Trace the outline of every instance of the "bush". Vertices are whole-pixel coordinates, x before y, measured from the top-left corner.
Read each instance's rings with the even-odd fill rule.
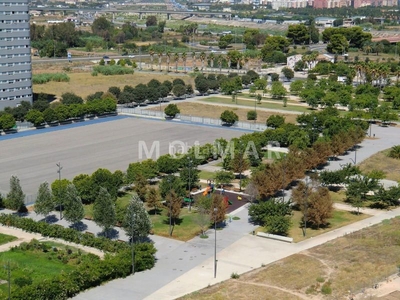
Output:
[[[231,279],[239,279],[240,277],[240,275],[235,272],[234,271],[231,275]]]
[[[134,72],[133,68],[124,67],[119,65],[111,65],[103,66],[99,65],[101,66],[95,66],[93,69],[92,76],[94,71],[95,72],[102,74],[106,76],[113,75],[118,75],[133,74]]]
[[[388,154],[389,157],[396,159],[400,159],[400,145],[396,145],[391,148],[389,153]]]
[[[332,289],[329,282],[328,282],[324,284],[323,284],[321,288],[321,293],[324,295],[328,295],[332,294]]]
[[[247,120],[257,120],[257,112],[254,110],[250,110],[252,111],[248,111],[247,114]]]
[[[180,111],[176,104],[170,104],[165,108],[164,113],[169,117],[173,118],[177,115],[176,114],[180,113]]]
[[[61,82],[69,82],[70,80],[69,76],[67,74],[63,73],[45,73],[43,74],[37,74],[32,76],[32,83],[35,84],[44,84],[50,81]]]
[[[239,120],[239,119],[238,115],[234,113],[235,112],[229,110],[225,110],[221,115],[220,117],[221,121],[227,124],[228,125],[232,125]]]

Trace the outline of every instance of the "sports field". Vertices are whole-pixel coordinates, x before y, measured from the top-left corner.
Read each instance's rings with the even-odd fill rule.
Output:
[[[0,140],[1,155],[0,160],[1,169],[0,176],[0,191],[9,191],[9,180],[12,175],[17,175],[21,181],[22,188],[27,195],[35,194],[40,183],[46,181],[50,183],[58,178],[56,163],[61,162],[62,167],[61,176],[72,180],[74,176],[84,173],[90,174],[99,168],[106,168],[112,171],[119,170],[126,171],[129,163],[149,158],[156,159],[158,148],[160,155],[169,153],[170,144],[175,145],[174,149],[179,149],[181,145],[193,146],[195,142],[203,144],[222,137],[228,139],[244,134],[244,132],[230,129],[182,124],[176,122],[144,119],[129,117],[121,117],[105,122],[93,124],[89,121],[84,123],[80,126],[68,128],[63,130],[45,130],[38,134],[38,130],[33,131],[33,134],[22,137]]]

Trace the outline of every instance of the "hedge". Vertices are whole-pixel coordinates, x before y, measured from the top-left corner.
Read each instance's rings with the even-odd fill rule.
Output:
[[[4,225],[19,228],[25,231],[39,233],[46,237],[59,238],[71,242],[113,253],[106,254],[104,259],[100,260],[97,256],[92,255],[92,259],[81,264],[74,271],[67,273],[63,273],[49,280],[25,286],[12,291],[12,299],[36,300],[47,299],[58,300],[71,298],[80,292],[89,288],[97,286],[107,281],[125,277],[131,274],[132,268],[131,254],[132,248],[128,243],[110,240],[103,237],[96,237],[90,234],[82,233],[70,228],[65,228],[59,225],[53,225],[43,222],[38,222],[31,219],[8,214],[0,214],[0,223]],[[153,244],[149,243],[142,243],[135,245],[135,271],[141,271],[152,268],[155,263],[155,256],[156,250]]]

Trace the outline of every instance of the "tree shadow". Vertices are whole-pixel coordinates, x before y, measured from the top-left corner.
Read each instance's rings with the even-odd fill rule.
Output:
[[[183,218],[175,218],[175,220],[172,220],[172,226],[179,225],[181,225],[183,221]],[[169,225],[169,217],[163,220],[163,224]]]
[[[157,208],[152,208],[154,209],[151,209],[148,211],[149,215],[161,215],[162,210]]]
[[[51,214],[53,215],[49,215],[47,216],[43,219],[42,220],[49,224],[53,224],[59,221],[59,217],[58,219],[55,214]]]
[[[103,237],[111,239],[115,239],[119,238],[119,233],[116,229],[112,228],[111,229],[105,230],[104,230],[101,232],[97,233],[98,238],[99,237]]]
[[[81,221],[78,222],[70,225],[69,227],[78,231],[82,231],[87,230],[88,226],[84,223]]]

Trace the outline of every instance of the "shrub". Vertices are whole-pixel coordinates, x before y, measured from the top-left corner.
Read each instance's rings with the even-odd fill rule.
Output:
[[[250,110],[252,111],[248,111],[247,114],[247,120],[257,120],[257,112],[254,110]]]
[[[328,295],[332,294],[332,289],[330,285],[330,282],[326,282],[328,283],[324,283],[321,288],[321,293],[324,295]]]
[[[239,279],[240,277],[240,275],[235,272],[234,271],[231,275],[231,279]]]
[[[69,76],[67,74],[63,73],[44,73],[42,74],[37,74],[32,76],[32,83],[35,84],[44,84],[50,81],[61,82],[69,82],[70,80]]]
[[[388,154],[389,157],[396,159],[400,159],[400,145],[396,145],[391,148],[389,153]]]
[[[176,104],[170,104],[165,108],[164,112],[167,116],[173,118],[179,113],[180,113],[180,111]]]
[[[239,119],[238,115],[234,113],[235,112],[229,110],[225,110],[221,115],[220,117],[221,121],[229,125],[232,125],[239,120]]]
[[[106,76],[113,75],[118,75],[133,74],[134,72],[133,68],[124,67],[119,65],[103,65],[105,66],[99,65],[101,66],[95,66],[93,69],[92,76],[94,71],[95,72],[102,74]]]

